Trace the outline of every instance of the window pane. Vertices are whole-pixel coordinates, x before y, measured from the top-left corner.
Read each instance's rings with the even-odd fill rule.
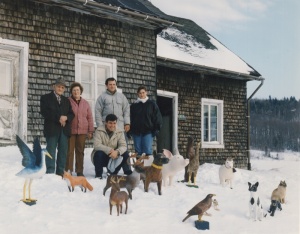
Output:
[[[93,73],[93,68],[92,70],[93,66],[90,64],[88,64],[82,63],[81,70],[81,81],[84,82],[90,82],[92,81]]]
[[[97,69],[97,83],[100,84],[105,85],[105,80],[108,78],[107,69],[106,67],[100,66],[98,64]]]
[[[208,112],[209,114],[208,109],[209,108],[208,105],[205,105],[204,108],[204,115],[203,122],[204,120],[203,126],[204,130],[203,128],[204,133],[203,138],[204,136],[204,141],[209,141],[209,121],[208,123],[209,119]]]
[[[5,95],[12,95],[12,65],[10,61],[0,59],[0,84],[1,82],[0,89],[0,94]]]

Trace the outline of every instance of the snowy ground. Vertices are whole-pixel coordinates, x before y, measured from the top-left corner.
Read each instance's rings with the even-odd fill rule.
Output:
[[[202,232],[215,234],[223,233],[234,234],[238,233],[289,234],[299,234],[299,202],[300,154],[291,152],[279,153],[273,153],[274,158],[266,158],[262,156],[263,152],[255,151],[251,152],[252,171],[238,169],[235,178],[234,186],[232,190],[228,187],[223,188],[219,185],[218,174],[219,165],[207,164],[200,166],[197,178],[199,188],[190,188],[181,183],[176,183],[171,187],[163,187],[163,196],[158,196],[156,184],[151,184],[149,193],[144,193],[142,183],[133,192],[133,200],[129,200],[129,206],[127,215],[122,214],[118,217],[114,206],[113,215],[109,215],[109,189],[104,197],[102,191],[106,180],[95,179],[93,167],[89,155],[92,149],[86,149],[85,166],[84,173],[89,182],[93,185],[94,189],[83,194],[78,186],[73,193],[69,192],[65,181],[55,175],[46,175],[41,179],[35,180],[32,185],[32,197],[38,199],[37,204],[33,206],[29,206],[21,202],[24,179],[14,175],[22,169],[21,160],[21,154],[16,146],[0,147],[0,197],[0,234],[20,233],[24,234],[45,233],[58,233],[81,234],[86,232],[91,233],[101,233],[105,234],[114,233],[130,234],[171,233],[189,234]],[[286,201],[281,212],[277,210],[274,217],[268,216],[261,221],[253,221],[248,219],[248,205],[249,195],[247,183],[259,181],[258,191],[266,212],[270,204],[270,196],[272,192],[278,185],[281,179],[287,182],[287,192]],[[183,223],[182,219],[186,216],[186,212],[202,199],[209,193],[214,193],[219,203],[220,212],[211,208],[208,212],[213,216],[203,216],[203,219],[210,222],[210,230],[200,231],[193,226],[197,216],[192,216]],[[184,172],[180,172],[175,180],[181,180]]]

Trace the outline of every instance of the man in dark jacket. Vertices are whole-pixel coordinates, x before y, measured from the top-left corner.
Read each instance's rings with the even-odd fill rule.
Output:
[[[46,158],[46,166],[47,168],[46,173],[55,173],[61,176],[63,175],[65,166],[68,147],[68,139],[71,134],[71,122],[74,117],[74,114],[72,110],[71,105],[67,97],[63,96],[66,86],[65,82],[63,78],[58,78],[53,86],[53,91],[47,94],[41,96],[40,103],[40,107],[41,113],[44,118],[44,135],[46,139],[47,145],[47,150],[53,158]],[[55,158],[56,152],[57,147],[57,155]],[[56,160],[56,166],[54,165]]]

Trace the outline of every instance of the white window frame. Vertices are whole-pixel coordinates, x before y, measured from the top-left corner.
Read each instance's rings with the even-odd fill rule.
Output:
[[[109,71],[109,75],[105,78],[112,77],[114,77],[117,81],[117,60],[108,58],[93,56],[81,54],[75,54],[75,81],[81,83],[82,83],[81,76],[81,64],[83,63],[92,64],[96,66],[101,65],[99,66],[107,67]],[[97,95],[98,84],[97,83],[96,74],[94,74],[94,81],[93,79],[94,85],[94,89],[93,91],[95,95],[94,96],[94,102],[95,104],[97,99],[100,94]],[[95,106],[91,106],[92,111],[93,113],[93,117],[95,121],[95,115],[94,112]],[[83,98],[85,98],[85,90],[82,95]],[[118,92],[122,92],[122,90],[118,89],[117,88]],[[103,85],[105,86],[104,82]],[[95,124],[95,122],[94,120],[94,124]]]
[[[223,133],[223,109],[224,107],[223,100],[212,99],[202,98],[201,101],[201,127],[202,131],[201,132],[201,136],[202,148],[224,148]],[[217,106],[217,141],[204,141],[204,106],[207,106],[205,105],[212,106]],[[209,114],[209,119],[210,117],[210,112]],[[210,126],[210,122],[209,120],[209,124]],[[209,132],[210,134],[210,129]]]

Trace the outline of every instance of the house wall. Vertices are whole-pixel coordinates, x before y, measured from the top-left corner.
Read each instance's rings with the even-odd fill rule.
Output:
[[[94,16],[69,11],[65,9],[25,0],[2,0],[0,3],[0,38],[21,41],[29,43],[28,92],[28,142],[32,142],[34,136],[42,136],[43,124],[42,116],[39,114],[40,96],[50,91],[55,79],[63,76],[69,85],[75,80],[75,54],[77,53],[115,59],[117,60],[117,66],[118,86],[129,100],[130,104],[136,97],[136,91],[138,86],[145,85],[152,91],[156,91],[156,64],[155,60],[156,50],[156,36],[153,30],[145,29],[133,26],[116,21],[106,19],[102,19]],[[69,96],[68,91],[64,95]]]
[[[219,99],[224,101],[224,143],[225,147],[222,149],[200,149],[200,163],[208,162],[209,163],[224,164],[225,159],[230,156],[235,158],[235,167],[243,168],[247,168],[247,154],[246,150],[247,144],[246,94],[246,82],[244,81],[216,77],[210,76],[158,66],[157,69],[157,89],[178,93],[178,114],[186,116],[186,120],[178,122],[178,148],[182,155],[186,154],[186,146],[188,136],[192,136],[197,142],[201,140],[201,98]]]

